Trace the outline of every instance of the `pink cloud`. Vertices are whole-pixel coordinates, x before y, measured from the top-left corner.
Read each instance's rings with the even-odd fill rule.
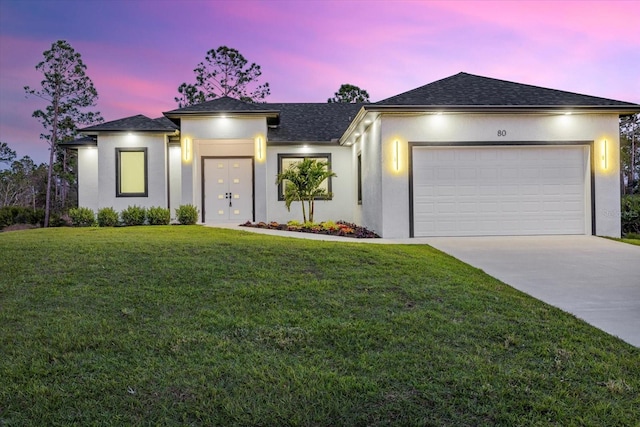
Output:
[[[163,3],[161,8],[149,8],[147,3],[127,2],[113,8],[109,2],[102,2],[99,16],[81,2],[74,11],[76,20],[85,17],[95,31],[77,31],[63,18],[23,15],[4,5],[0,32],[0,138],[12,144],[29,140],[38,145],[40,126],[30,115],[40,105],[36,99],[24,99],[22,85],[38,85],[40,77],[33,68],[53,41],[65,35],[84,60],[100,95],[98,108],[108,120],[141,113],[153,117],[177,106],[173,100],[179,83],[193,81],[193,69],[204,57],[207,50],[223,45],[237,48],[249,61],[262,65],[262,81],[272,84],[271,102],[324,102],[344,83],[351,83],[368,90],[374,102],[461,71],[554,88],[640,103],[640,42],[636,20],[640,13],[640,2],[470,1],[370,1],[225,1],[211,2],[187,1]],[[26,37],[24,30],[7,30],[7,23],[28,21],[33,29]],[[28,15],[28,7],[20,12]]]

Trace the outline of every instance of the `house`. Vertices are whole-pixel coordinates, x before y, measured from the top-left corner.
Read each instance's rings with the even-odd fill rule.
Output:
[[[288,213],[276,180],[278,171],[305,157],[327,160],[336,174],[327,184],[334,197],[316,203],[316,219],[353,221],[389,238],[440,236],[580,234],[620,237],[619,116],[640,112],[640,105],[460,73],[378,102],[365,104],[317,103],[247,103],[226,97],[166,112],[158,120],[139,115],[84,128],[84,138],[70,145],[78,152],[78,205],[95,210],[109,206],[119,211],[130,205],[169,207],[173,213],[180,204],[193,204],[199,208],[202,223],[261,221],[284,221],[301,218],[297,205]]]

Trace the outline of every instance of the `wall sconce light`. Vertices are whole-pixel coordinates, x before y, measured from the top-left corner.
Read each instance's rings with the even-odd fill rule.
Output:
[[[399,171],[399,142],[400,141],[396,140],[394,142],[394,159],[393,157],[394,164],[394,168],[396,172]]]
[[[187,138],[184,139],[184,144],[183,159],[185,162],[189,162],[191,160],[192,152],[191,140]]]
[[[260,137],[258,137],[258,159],[261,160],[263,159],[262,142],[262,138]]]
[[[607,144],[607,140],[604,140],[603,143],[603,149],[602,153],[603,153],[601,158],[602,160],[602,165],[603,169],[607,169],[608,163],[607,159],[608,155]]]

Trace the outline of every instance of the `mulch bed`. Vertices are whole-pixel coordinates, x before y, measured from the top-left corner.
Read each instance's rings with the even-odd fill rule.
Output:
[[[298,232],[318,234],[339,236],[355,238],[381,238],[376,233],[361,226],[343,221],[337,221],[334,226],[326,226],[322,223],[311,226],[303,226],[283,224],[275,222],[263,222],[253,223],[248,220],[245,224],[240,224],[241,226],[257,228],[277,230]]]

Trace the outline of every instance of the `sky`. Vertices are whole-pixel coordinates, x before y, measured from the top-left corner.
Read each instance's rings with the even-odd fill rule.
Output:
[[[195,82],[193,70],[204,59],[207,51],[222,46],[234,48],[262,69],[261,83],[268,82],[272,91],[266,102],[325,102],[346,82],[367,90],[374,102],[461,72],[636,103],[640,103],[640,0],[612,1],[423,1],[235,0],[0,0],[0,142],[5,142],[21,156],[28,155],[38,163],[48,161],[48,145],[38,138],[43,127],[31,114],[47,105],[37,97],[25,97],[24,86],[39,88],[42,76],[34,69],[55,40],[66,40],[81,55],[99,95],[96,108],[107,121],[140,114],[155,118],[176,107],[177,87],[184,82]]]

